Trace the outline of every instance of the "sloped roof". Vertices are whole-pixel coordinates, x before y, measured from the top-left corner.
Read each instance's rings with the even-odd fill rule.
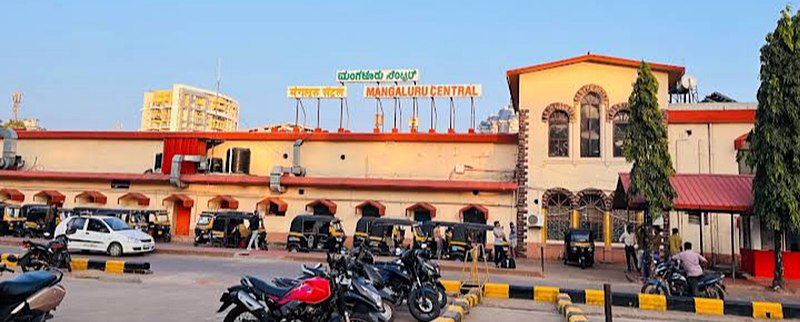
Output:
[[[670,182],[676,193],[676,197],[673,201],[674,209],[686,211],[690,210],[731,213],[751,213],[753,204],[752,184],[753,176],[749,175],[697,174],[677,174],[670,178]],[[619,208],[620,203],[616,201],[625,200],[631,184],[629,173],[620,173],[615,197],[615,207]],[[644,200],[638,196],[631,205],[631,208],[640,208]]]

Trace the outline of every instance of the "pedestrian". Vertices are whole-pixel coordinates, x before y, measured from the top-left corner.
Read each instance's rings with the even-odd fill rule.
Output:
[[[669,238],[669,245],[670,255],[675,255],[681,252],[682,251],[681,246],[683,242],[681,237],[680,237],[678,228],[672,228],[672,234]]]
[[[250,235],[251,236],[249,242],[247,246],[248,251],[252,249],[258,249],[258,238],[260,226],[260,219],[257,209],[251,218],[249,223]]]
[[[687,281],[689,285],[693,295],[697,295],[697,291],[698,282],[702,277],[704,273],[701,264],[706,264],[707,260],[701,255],[692,251],[692,242],[685,242],[683,245],[684,250],[676,255],[672,256],[672,260],[678,260],[681,266],[684,270],[687,277]]]
[[[495,239],[494,240],[494,261],[497,267],[504,258],[500,255],[503,254],[503,244],[506,238],[506,236],[501,225],[499,221],[495,221],[494,224],[493,234]]]
[[[441,259],[444,243],[443,237],[441,232],[440,227],[434,227],[433,230],[435,245],[436,249],[435,250],[435,255],[437,259]]]
[[[516,256],[517,237],[517,233],[516,228],[513,222],[509,222],[510,232],[508,236],[509,248],[510,256],[513,258],[517,257]]]
[[[628,272],[637,271],[639,270],[638,265],[637,255],[635,250],[636,238],[633,232],[633,225],[628,225],[625,232],[620,236],[620,242],[624,244],[627,269]]]

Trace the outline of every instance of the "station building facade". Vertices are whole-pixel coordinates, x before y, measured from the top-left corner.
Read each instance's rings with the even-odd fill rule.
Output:
[[[596,55],[588,55],[507,71],[507,79],[513,108],[518,112],[519,134],[437,133],[374,133],[274,131],[253,133],[235,132],[106,132],[62,131],[18,132],[17,152],[26,163],[20,170],[0,170],[0,198],[12,202],[56,202],[63,206],[132,207],[167,209],[172,217],[174,235],[191,237],[194,224],[202,211],[221,209],[257,210],[268,215],[265,221],[271,240],[284,242],[292,217],[301,213],[332,214],[342,219],[346,232],[352,233],[357,219],[364,215],[491,223],[499,220],[507,229],[510,222],[518,223],[521,249],[531,258],[543,254],[552,259],[560,254],[563,228],[584,226],[595,231],[602,261],[621,261],[625,259],[617,242],[624,226],[641,218],[635,212],[612,209],[613,194],[620,174],[629,171],[631,165],[621,156],[621,139],[628,122],[627,103],[640,61]],[[658,100],[669,128],[670,153],[678,173],[739,174],[736,141],[753,128],[755,104],[723,103],[669,104],[669,92],[685,72],[684,67],[652,63],[651,67],[659,83]],[[671,226],[680,228],[685,240],[695,241],[703,228],[708,236],[720,235],[716,242],[707,242],[705,251],[723,253],[732,246],[726,237],[734,228],[726,220],[700,225],[688,213],[670,213]],[[249,150],[248,173],[226,171],[202,172],[187,158],[180,163],[179,175],[172,174],[174,155],[227,159],[232,148]],[[293,166],[302,168],[303,175],[291,171]],[[542,218],[535,225],[529,217]]]

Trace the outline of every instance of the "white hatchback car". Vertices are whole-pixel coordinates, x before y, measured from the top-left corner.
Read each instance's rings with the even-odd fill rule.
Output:
[[[69,250],[104,252],[111,256],[120,256],[124,254],[143,253],[155,251],[154,239],[149,235],[139,230],[133,229],[120,219],[108,216],[72,216],[63,221],[56,227],[54,236],[59,237],[63,236],[67,237]]]

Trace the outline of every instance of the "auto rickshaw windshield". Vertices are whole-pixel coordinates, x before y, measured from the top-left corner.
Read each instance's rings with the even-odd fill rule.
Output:
[[[165,213],[160,213],[156,215],[156,217],[159,223],[168,223],[169,221],[168,215]]]
[[[340,221],[336,220],[337,221],[333,221],[329,224],[334,228],[334,230],[338,232],[342,232],[343,230],[342,226]]]
[[[209,215],[201,215],[198,220],[197,224],[200,225],[206,225],[210,223],[212,217]]]
[[[19,217],[20,209],[15,207],[5,207],[5,215],[9,217],[10,218],[17,218]]]
[[[589,237],[590,237],[588,232],[573,232],[571,236],[573,236],[571,238],[573,242],[588,242],[590,241]]]

